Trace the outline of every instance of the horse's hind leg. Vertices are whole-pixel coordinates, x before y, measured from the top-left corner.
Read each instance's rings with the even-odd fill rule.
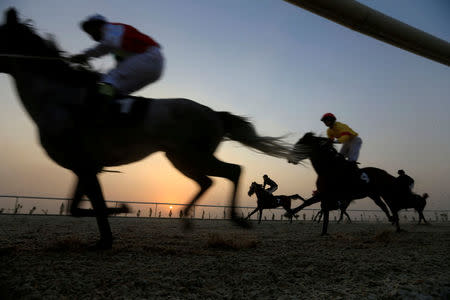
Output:
[[[388,219],[390,222],[394,222],[394,219],[392,215],[391,217],[389,210],[386,205],[383,201],[380,196],[376,195],[369,195],[369,196],[383,211],[386,215]]]
[[[234,187],[230,204],[231,208],[231,217],[242,226],[248,226],[248,223],[239,221],[235,211],[235,202],[240,175],[241,171],[240,166],[233,164],[222,162],[210,154],[201,154],[194,156],[187,156],[182,153],[166,153],[166,155],[176,168],[185,175],[198,183],[201,189],[197,195],[195,195],[186,209],[186,213],[211,185],[212,181],[206,176],[215,176],[229,179],[233,183]]]
[[[349,223],[353,223],[351,221],[351,219],[347,212],[346,211],[345,209],[344,212],[343,212],[347,218]]]

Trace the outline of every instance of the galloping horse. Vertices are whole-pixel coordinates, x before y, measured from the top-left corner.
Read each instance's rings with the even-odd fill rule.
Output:
[[[9,9],[6,15],[6,22],[0,28],[0,72],[7,73],[13,77],[22,103],[32,119],[37,125],[41,143],[51,159],[61,166],[74,172],[78,179],[73,196],[70,212],[75,216],[96,216],[101,238],[97,244],[98,248],[110,248],[112,244],[112,235],[109,223],[107,218],[109,214],[128,211],[126,207],[115,209],[107,208],[97,175],[105,167],[122,165],[140,160],[157,151],[164,151],[167,157],[178,170],[193,180],[200,186],[200,190],[191,200],[185,211],[186,217],[192,206],[212,184],[211,175],[229,179],[234,185],[230,201],[232,219],[243,227],[249,224],[238,218],[234,208],[236,204],[236,196],[241,170],[239,165],[223,162],[214,156],[215,150],[224,139],[234,140],[263,153],[280,158],[288,158],[290,149],[280,138],[259,136],[252,124],[245,119],[227,112],[216,112],[208,107],[187,99],[148,99],[136,97],[127,97],[112,102],[106,110],[95,105],[95,86],[100,74],[90,71],[76,70],[63,59],[54,43],[42,38],[27,24],[20,22],[15,9]],[[94,210],[77,208],[82,196],[88,196]],[[119,107],[117,114],[113,107]]]
[[[347,161],[343,156],[338,153],[329,139],[315,136],[312,132],[305,134],[295,145],[289,162],[296,164],[305,159],[309,158],[313,167],[318,175],[316,182],[317,190],[319,196],[324,217],[324,221],[322,229],[322,235],[327,234],[327,230],[329,219],[329,211],[335,209],[339,208],[338,203],[348,203],[352,200],[367,197],[371,198],[385,213],[390,221],[395,222],[398,231],[400,231],[398,214],[398,210],[394,209],[397,197],[405,197],[399,194],[395,182],[395,178],[383,170],[376,168],[370,167],[359,169],[352,163]],[[303,208],[302,206],[292,210],[289,214],[293,214]],[[387,207],[382,198],[386,201],[392,212],[393,216],[391,216]]]
[[[257,196],[257,206],[254,211],[253,211],[245,218],[248,219],[255,213],[259,211],[258,223],[261,223],[262,213],[263,209],[271,209],[276,208],[282,206],[286,211],[290,211],[291,205],[291,199],[299,199],[305,201],[302,197],[297,194],[288,196],[284,195],[273,195],[265,190],[262,185],[255,182],[253,182],[250,186],[248,193],[249,196],[252,196],[255,192]],[[291,224],[293,215],[289,215],[290,220]]]

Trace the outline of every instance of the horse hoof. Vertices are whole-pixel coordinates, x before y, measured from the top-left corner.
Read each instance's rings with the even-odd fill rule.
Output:
[[[233,217],[232,219],[234,223],[235,223],[239,226],[245,229],[250,229],[251,227],[250,221],[249,223],[248,221],[241,218]]]
[[[112,248],[112,239],[109,240],[101,239],[93,245],[89,246],[88,249],[88,250],[93,251],[97,251],[108,250]]]
[[[127,206],[129,205],[123,204],[120,206],[120,209],[121,213],[128,213],[130,212],[130,208]]]
[[[192,223],[189,219],[185,218],[183,220],[183,230],[186,231],[192,231],[193,227]]]
[[[290,213],[286,212],[283,216],[287,218],[291,218],[294,216]]]

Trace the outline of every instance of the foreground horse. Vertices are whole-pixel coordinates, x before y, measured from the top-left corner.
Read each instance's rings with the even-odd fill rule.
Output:
[[[290,211],[291,205],[291,200],[296,199],[305,200],[301,196],[297,194],[288,196],[284,195],[274,195],[265,190],[262,185],[255,182],[253,182],[250,186],[248,193],[249,197],[256,193],[257,197],[257,206],[254,211],[253,211],[245,218],[248,219],[255,213],[259,211],[258,223],[261,223],[262,213],[263,209],[271,209],[279,207],[283,207],[286,211]],[[289,216],[291,223],[293,215]]]
[[[343,156],[338,153],[329,139],[315,136],[313,133],[306,133],[295,145],[289,162],[296,164],[302,160],[309,158],[318,176],[316,182],[317,190],[320,200],[324,218],[322,230],[322,235],[327,234],[327,230],[329,219],[329,211],[335,209],[339,208],[338,203],[348,203],[352,200],[368,197],[372,199],[385,213],[390,221],[395,223],[398,231],[400,231],[398,214],[394,204],[400,202],[395,199],[406,196],[398,193],[398,189],[395,184],[395,178],[383,170],[376,168],[370,167],[359,169],[352,163],[347,161]],[[382,199],[384,199],[392,211],[393,216],[391,216],[387,207]],[[294,214],[304,207],[299,207],[291,211],[290,214]]]
[[[57,164],[74,172],[78,179],[73,196],[71,212],[74,216],[96,216],[101,238],[97,245],[102,248],[110,248],[112,244],[112,234],[107,217],[111,214],[129,211],[126,207],[115,209],[107,208],[97,175],[105,167],[122,165],[140,160],[157,151],[164,151],[167,157],[178,170],[193,180],[200,186],[200,190],[191,200],[185,211],[185,217],[189,214],[190,209],[212,184],[211,176],[227,178],[234,184],[230,202],[232,219],[244,227],[247,223],[237,218],[235,210],[236,196],[241,170],[239,165],[223,162],[215,157],[214,153],[219,144],[225,139],[238,141],[249,147],[275,157],[287,158],[290,150],[279,138],[262,137],[257,134],[252,124],[245,119],[227,112],[218,112],[188,99],[148,99],[133,97],[117,100],[106,109],[99,108],[87,103],[97,103],[93,91],[99,74],[92,72],[75,70],[64,61],[55,45],[37,35],[29,25],[20,22],[14,9],[7,11],[7,20],[0,28],[0,72],[7,73],[13,77],[22,103],[32,119],[37,125],[41,143],[47,153]],[[88,196],[94,211],[78,208],[82,196]],[[48,59],[25,59],[31,57],[40,56]],[[119,107],[116,114],[114,107]]]

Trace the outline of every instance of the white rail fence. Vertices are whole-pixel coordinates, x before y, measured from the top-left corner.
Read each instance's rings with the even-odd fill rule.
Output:
[[[0,195],[0,214],[43,215],[48,215],[59,216],[68,215],[68,204],[71,199],[58,197],[45,197],[13,195]],[[120,201],[106,200],[107,204],[111,207],[116,207],[121,204],[128,204],[133,210],[127,214],[121,214],[120,217],[151,218],[178,218],[183,217],[182,213],[183,209],[186,204],[174,203],[150,202]],[[198,219],[225,219],[229,218],[230,206],[218,205],[208,205],[198,204],[193,207],[191,217]],[[386,222],[387,218],[381,210],[371,210],[349,209],[347,211],[353,222]],[[450,210],[425,210],[424,215],[427,220],[431,222],[449,222]],[[283,216],[285,210],[281,208],[263,210],[263,220],[270,220],[279,221],[286,220]],[[305,221],[312,220],[319,210],[318,208],[306,208],[300,211],[294,221]],[[418,214],[412,209],[400,211],[400,217],[403,222],[418,222]],[[238,215],[245,217],[256,207],[245,206],[236,207]],[[334,221],[338,220],[340,211],[332,211],[329,220]],[[83,200],[81,205],[90,208],[89,200]],[[259,213],[255,213],[251,219],[257,219]],[[294,201],[293,208],[296,205]],[[346,221],[345,215],[343,220]]]

